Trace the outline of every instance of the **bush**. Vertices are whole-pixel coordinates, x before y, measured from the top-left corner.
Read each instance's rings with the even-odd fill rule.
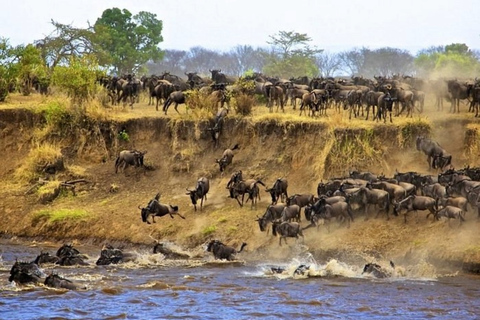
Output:
[[[236,113],[244,116],[251,115],[252,113],[253,107],[255,104],[255,98],[249,95],[244,94],[240,94],[236,97],[235,102],[236,100],[235,106],[234,108]]]

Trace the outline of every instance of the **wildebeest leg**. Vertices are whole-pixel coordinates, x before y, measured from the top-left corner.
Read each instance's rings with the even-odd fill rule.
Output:
[[[178,108],[178,103],[175,103],[175,104],[174,108],[177,113],[180,114],[177,108]]]
[[[177,212],[176,214],[179,216],[183,219],[185,219],[185,217]],[[173,217],[172,216],[172,218],[173,218]]]

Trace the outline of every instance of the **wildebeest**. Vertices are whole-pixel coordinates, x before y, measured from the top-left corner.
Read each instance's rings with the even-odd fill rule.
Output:
[[[384,210],[387,216],[387,220],[389,218],[390,200],[390,196],[388,192],[384,190],[370,188],[370,184],[368,187],[361,187],[356,191],[348,195],[348,202],[351,204],[356,203],[360,208],[364,208],[365,220],[369,219],[368,218],[368,210],[371,205],[378,206],[377,217],[381,210]]]
[[[110,245],[105,245],[102,249],[100,255],[100,256],[96,262],[96,265],[105,265],[116,264],[125,262],[132,261],[134,260],[136,256],[134,254],[130,253],[125,253],[121,250]]]
[[[284,239],[286,245],[287,243],[286,237],[293,237],[297,239],[298,239],[298,235],[302,237],[304,242],[304,237],[301,227],[300,229],[300,224],[296,222],[284,222],[274,221],[273,224],[272,228],[272,232],[273,236],[277,236],[277,234],[280,235],[279,244],[281,246],[282,239]]]
[[[227,184],[227,189],[229,189],[230,197],[236,199],[239,205],[243,208],[244,198],[246,193],[250,197],[247,199],[252,199],[252,206],[254,205],[253,200],[254,196],[260,198],[259,190],[257,184],[266,185],[259,179],[251,179],[243,180],[243,176],[242,171],[238,171],[233,174],[230,180]],[[242,197],[241,202],[239,199],[240,195]]]
[[[435,214],[436,210],[436,199],[426,196],[422,196],[410,195],[401,201],[395,204],[394,209],[394,214],[397,215],[403,212],[404,218],[404,222],[407,223],[407,214],[412,211],[414,211],[418,214],[417,210],[429,210],[430,212],[427,217],[431,214]]]
[[[432,140],[422,136],[417,136],[416,141],[416,149],[423,152],[427,157],[427,161],[429,165],[429,168],[436,168],[435,164],[436,164],[433,160],[437,157],[443,157],[445,154],[445,157],[449,157],[448,160],[450,161],[442,162],[443,167],[444,166],[451,164],[451,156],[440,146],[438,142]]]
[[[213,126],[206,129],[211,133],[215,148],[218,146],[220,135],[223,129],[223,126],[225,121],[225,117],[228,115],[229,109],[225,108],[220,108],[217,112],[214,118],[213,119]]]
[[[459,219],[459,223],[461,226],[461,223],[465,221],[465,214],[463,210],[459,208],[451,206],[446,206],[434,214],[435,219],[438,220],[442,217],[444,217],[448,219],[449,222],[450,220],[451,219]]]
[[[235,259],[235,255],[243,251],[244,247],[248,244],[247,243],[243,242],[239,250],[238,251],[232,247],[224,244],[221,241],[217,240],[211,240],[207,246],[207,250],[208,252],[212,252],[215,258],[220,260],[223,259],[230,261],[232,261]]]
[[[295,194],[287,198],[286,202],[287,206],[289,206],[295,204],[299,206],[300,208],[300,212],[301,214],[301,209],[309,204],[313,204],[314,202],[314,195],[312,194]]]
[[[59,258],[60,257],[50,255],[50,253],[48,252],[44,252],[42,251],[36,258],[33,262],[40,266],[41,265],[47,263],[52,263],[54,264],[58,262]]]
[[[197,202],[200,198],[201,203],[200,204],[200,210],[204,209],[203,208],[203,202],[207,200],[207,194],[209,190],[209,179],[205,177],[200,177],[197,181],[195,189],[193,190],[185,189],[189,192],[185,193],[190,196],[192,203],[196,212],[197,208]]]
[[[261,232],[266,231],[268,236],[268,230],[267,228],[269,223],[273,223],[273,221],[280,219],[281,219],[282,213],[285,206],[284,204],[276,204],[274,205],[269,205],[266,210],[263,216],[260,218],[257,217],[256,221],[258,221]]]
[[[347,202],[341,201],[335,202],[330,205],[325,198],[321,198],[311,206],[312,212],[310,219],[311,224],[303,229],[306,229],[313,226],[317,226],[318,230],[318,220],[323,219],[328,221],[332,218],[335,218],[341,223],[346,220],[348,229],[351,223],[354,219],[350,206]]]
[[[173,102],[174,104],[174,108],[177,113],[179,113],[178,109],[178,105],[181,104],[185,104],[186,102],[186,94],[182,91],[172,91],[166,100],[163,106],[163,110],[166,116],[169,107]]]
[[[147,207],[143,208],[139,207],[141,211],[141,217],[143,222],[150,224],[148,218],[151,214],[153,223],[155,223],[155,216],[161,217],[169,214],[172,219],[174,214],[179,215],[182,219],[186,219],[178,211],[178,206],[166,205],[159,202],[160,195],[158,193],[154,199],[150,200]]]
[[[460,100],[467,99],[469,96],[470,92],[473,86],[465,83],[461,83],[457,80],[456,79],[454,80],[448,80],[447,83],[447,87],[448,91],[451,95],[452,101],[450,112],[455,113],[455,112],[459,113],[459,108]]]
[[[364,267],[362,273],[362,274],[367,273],[372,275],[376,277],[377,278],[385,278],[391,276],[391,272],[386,270],[379,265],[375,263],[366,263]],[[394,262],[390,261],[390,267],[395,268]]]
[[[228,84],[232,84],[237,80],[232,77],[228,76],[221,72],[221,69],[212,69],[214,70],[209,70],[211,73],[211,80],[212,80],[217,84],[221,83]]]
[[[148,151],[143,151],[143,152],[135,150],[124,150],[119,153],[119,155],[116,159],[115,164],[115,173],[119,172],[118,171],[118,168],[122,167],[122,171],[124,171],[127,166],[139,167],[143,167],[145,170],[144,163],[144,156],[147,152]]]
[[[284,199],[288,198],[288,194],[287,190],[288,186],[288,182],[286,178],[278,178],[272,187],[265,190],[265,191],[270,193],[272,200],[272,205],[274,205],[278,202],[279,198],[283,203]]]
[[[225,149],[222,155],[222,158],[218,159],[215,159],[215,162],[219,164],[220,173],[221,172],[223,172],[227,166],[231,164],[233,159],[234,155],[233,151],[239,149],[239,145],[237,144],[231,148],[229,148]]]
[[[70,244],[65,244],[57,250],[56,255],[59,259],[56,263],[57,264],[63,266],[84,265],[88,265],[88,263],[84,261],[84,260],[88,258],[88,257],[82,254],[75,248]]]
[[[73,282],[69,280],[59,276],[58,274],[54,274],[52,273],[46,277],[45,282],[44,280],[44,285],[49,287],[61,289],[61,288],[71,290],[75,290],[78,288],[77,287]]]
[[[393,205],[394,202],[399,202],[404,199],[406,198],[407,194],[406,190],[402,187],[396,184],[391,183],[383,181],[378,181],[380,182],[373,182],[370,184],[372,188],[386,190],[389,194],[390,200]]]
[[[12,267],[10,273],[9,282],[14,282],[17,284],[37,283],[41,282],[41,278],[44,277],[44,273],[40,270],[38,265],[33,262],[22,262],[16,261]]]
[[[297,221],[295,222],[300,222],[301,219],[300,214],[300,208],[297,204],[293,204],[291,205],[285,206],[282,212],[281,217],[281,221],[283,222],[287,221],[290,222],[293,220]]]

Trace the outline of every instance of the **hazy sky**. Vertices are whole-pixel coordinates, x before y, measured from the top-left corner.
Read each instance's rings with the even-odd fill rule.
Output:
[[[50,20],[83,28],[87,27],[87,21],[93,25],[105,9],[116,7],[129,10],[133,14],[143,11],[155,13],[158,19],[163,21],[163,32],[164,42],[160,44],[160,48],[187,50],[195,46],[200,46],[210,49],[227,50],[239,44],[265,47],[270,36],[281,30],[307,33],[312,39],[311,45],[333,52],[341,51],[364,46],[374,49],[386,46],[410,50],[414,54],[420,49],[436,45],[444,45],[456,42],[465,43],[472,49],[480,49],[480,25],[478,21],[480,10],[480,0],[404,0],[398,1],[382,0],[343,1],[305,0],[281,0],[277,1],[259,0],[124,0],[14,0],[4,4],[0,13],[0,36],[10,39],[11,45],[26,44],[42,38],[54,31]]]

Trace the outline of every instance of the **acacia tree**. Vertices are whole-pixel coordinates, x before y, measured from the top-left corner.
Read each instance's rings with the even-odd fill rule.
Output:
[[[94,32],[93,41],[96,52],[106,52],[105,56],[99,56],[99,64],[105,66],[112,66],[114,72],[118,74],[137,72],[140,67],[150,60],[157,61],[161,59],[164,54],[157,45],[164,40],[161,34],[163,26],[162,21],[157,19],[155,14],[143,11],[133,16],[127,9],[112,8],[105,10],[100,18],[98,18],[93,27]]]
[[[315,55],[323,51],[315,48],[311,48],[308,44],[312,39],[305,34],[303,34],[292,31],[281,31],[276,35],[270,36],[271,41],[267,41],[268,44],[272,45],[273,49],[271,52],[266,55],[266,64],[263,68],[263,72],[267,74],[285,77],[308,76],[312,77],[318,74],[318,69],[315,63]]]
[[[64,24],[51,20],[51,23],[55,29],[50,35],[40,40],[34,42],[36,46],[41,52],[42,57],[47,67],[51,69],[55,68],[59,64],[68,64],[70,57],[80,57],[86,54],[91,54],[94,50],[92,42],[93,33],[91,29],[76,28],[71,25]],[[101,56],[102,52],[96,52],[97,56]]]

